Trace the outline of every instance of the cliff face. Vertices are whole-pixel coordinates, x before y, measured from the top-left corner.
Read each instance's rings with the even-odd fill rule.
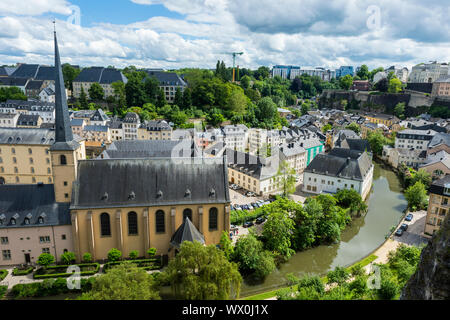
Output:
[[[403,300],[448,300],[450,296],[450,220],[448,214],[441,228],[433,237],[430,243],[423,249],[417,271],[408,282],[402,292],[400,299]]]

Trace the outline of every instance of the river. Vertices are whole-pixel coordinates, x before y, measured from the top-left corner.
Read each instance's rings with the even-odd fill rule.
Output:
[[[396,226],[401,219],[403,210],[408,206],[402,192],[401,184],[395,173],[379,164],[375,163],[372,192],[368,198],[368,213],[363,217],[354,219],[351,223],[342,233],[340,242],[336,244],[327,246],[323,245],[297,253],[287,262],[268,276],[262,283],[250,283],[250,280],[245,280],[241,288],[241,297],[275,289],[285,283],[285,276],[290,273],[300,277],[306,274],[322,275],[338,266],[347,266],[352,264],[368,255],[380,246],[385,240],[385,236],[389,233],[392,226]]]

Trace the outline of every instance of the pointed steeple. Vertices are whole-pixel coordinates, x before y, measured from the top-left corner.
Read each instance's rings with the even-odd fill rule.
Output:
[[[54,32],[55,60],[55,134],[55,143],[51,149],[54,150],[76,150],[80,145],[74,140],[71,128],[65,88],[57,40],[56,33],[56,29]]]

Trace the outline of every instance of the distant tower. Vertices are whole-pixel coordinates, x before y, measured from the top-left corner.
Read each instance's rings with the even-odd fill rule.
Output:
[[[52,161],[53,177],[54,182],[55,198],[56,202],[70,202],[72,194],[72,185],[76,178],[78,160],[85,159],[85,146],[84,141],[76,141],[73,136],[71,128],[63,76],[58,46],[57,42],[56,31],[54,33],[55,57],[55,142],[50,149]]]

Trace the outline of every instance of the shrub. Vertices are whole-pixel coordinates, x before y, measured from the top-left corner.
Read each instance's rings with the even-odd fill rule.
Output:
[[[0,281],[1,281],[8,275],[8,271],[6,270],[0,270]]]
[[[83,262],[88,263],[92,262],[92,255],[89,253],[84,253],[83,258]]]
[[[34,269],[31,265],[30,267],[29,267],[22,269],[18,268],[14,268],[13,273],[14,276],[21,276],[26,275],[31,273]]]
[[[119,250],[115,248],[112,248],[108,253],[108,260],[111,262],[119,261],[120,260],[122,256],[122,252]]]
[[[139,254],[140,253],[136,250],[132,250],[131,252],[130,250],[129,257],[129,258],[133,260],[137,258]]]
[[[8,287],[6,286],[0,286],[0,298],[1,300],[7,291]]]
[[[72,252],[66,252],[61,255],[61,260],[64,264],[69,265],[75,262],[76,258],[74,253]]]
[[[126,262],[128,262],[134,264],[136,264],[139,269],[142,269],[147,271],[161,269],[160,260],[161,259],[157,259],[153,258],[151,259],[130,260]],[[113,262],[107,262],[104,266],[103,270],[105,273],[109,269],[115,266],[117,266],[123,263],[122,261],[117,261]]]
[[[54,256],[48,253],[42,253],[38,258],[37,263],[42,266],[45,267],[46,267],[51,264],[55,262],[55,260]]]
[[[67,286],[67,280],[62,278],[56,279],[48,279],[41,282],[37,282],[26,284],[17,284],[12,288],[12,292],[13,296],[17,299],[23,298],[42,297],[57,295],[72,292],[86,292],[91,290],[92,286],[95,281],[95,277],[87,278],[82,278],[80,284],[80,290],[75,289],[71,291]]]
[[[61,272],[51,273],[52,270],[57,270],[61,269],[66,270],[70,266],[66,265],[68,266],[51,266],[46,268],[40,269],[39,269],[34,273],[33,278],[35,279],[58,278],[64,278],[69,277],[74,274],[73,273]],[[81,268],[86,267],[94,267],[93,270],[83,271],[80,272],[80,276],[85,276],[97,274],[100,268],[100,264],[98,263],[93,263],[91,264],[78,264],[77,266]]]
[[[350,275],[349,271],[345,270],[347,269],[342,267],[337,267],[332,271],[328,272],[327,276],[329,285],[330,284],[332,283],[336,283],[340,285],[344,283],[350,276]]]
[[[149,258],[153,258],[156,254],[156,248],[152,248],[154,247],[150,248],[147,250],[147,254],[151,257]]]
[[[357,276],[361,276],[365,274],[365,272],[364,267],[359,264],[357,264],[350,268],[351,275],[357,277]]]

